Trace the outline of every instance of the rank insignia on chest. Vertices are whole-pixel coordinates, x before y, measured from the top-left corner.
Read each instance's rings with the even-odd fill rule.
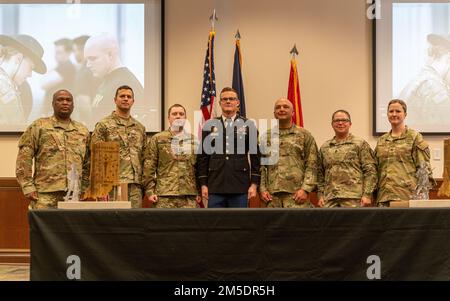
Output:
[[[219,133],[219,131],[217,127],[213,127],[210,135],[213,137],[218,137]]]
[[[247,133],[247,126],[243,126],[238,128],[237,129],[237,134],[244,135],[248,134]]]

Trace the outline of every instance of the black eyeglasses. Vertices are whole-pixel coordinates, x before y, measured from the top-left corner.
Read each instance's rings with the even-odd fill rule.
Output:
[[[238,99],[235,97],[227,97],[229,98],[224,97],[226,98],[221,98],[221,101],[234,101]]]

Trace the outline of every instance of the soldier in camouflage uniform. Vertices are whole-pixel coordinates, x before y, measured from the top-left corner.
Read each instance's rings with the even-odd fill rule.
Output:
[[[195,173],[195,165],[196,161],[195,148],[195,139],[193,135],[189,134],[184,131],[184,125],[186,118],[186,112],[184,107],[178,103],[169,108],[168,113],[169,129],[157,134],[152,137],[147,145],[144,156],[143,181],[146,197],[152,202],[156,208],[196,208],[201,199],[198,195]]]
[[[326,141],[321,147],[319,152],[318,185],[318,190],[319,206],[334,207],[354,207],[371,206],[372,202],[372,195],[377,183],[377,174],[376,163],[373,152],[368,143],[362,139],[354,136],[350,132],[350,128],[352,124],[350,114],[344,110],[339,110],[332,114],[332,120],[331,124],[335,133],[333,139]]]
[[[318,151],[316,143],[309,131],[299,127],[292,123],[293,107],[290,101],[286,99],[280,99],[275,102],[274,111],[275,118],[279,120],[279,137],[270,130],[262,137],[261,141],[267,141],[267,150],[262,143],[261,150],[263,157],[262,162],[269,156],[275,159],[276,162],[270,162],[269,165],[261,165],[261,173],[260,196],[263,201],[267,203],[267,207],[289,208],[302,207],[311,207],[308,197],[308,194],[316,188],[317,182],[317,169]]]
[[[145,127],[138,121],[130,115],[131,108],[134,102],[134,97],[133,90],[128,86],[122,86],[116,89],[115,99],[116,109],[111,115],[104,118],[96,124],[95,128],[92,134],[91,143],[115,141],[119,143],[119,154],[120,158],[119,179],[121,184],[128,184],[128,198],[133,208],[138,208],[142,207],[142,190],[141,185],[143,156],[144,148],[146,141],[146,136]],[[110,193],[110,197],[117,195],[117,191]]]
[[[424,140],[421,134],[407,127],[404,122],[407,112],[406,104],[402,100],[394,99],[389,102],[388,109],[388,119],[391,124],[391,131],[385,134],[379,138],[375,150],[378,167],[378,189],[377,200],[378,206],[382,206],[389,207],[391,201],[405,201],[410,200],[416,188],[417,183],[416,170],[422,166],[426,166],[428,170],[429,178],[434,185],[430,163],[430,153],[428,145]]]
[[[0,124],[4,129],[8,128],[17,129],[17,125],[26,125],[26,119],[21,97],[18,87],[25,82],[27,78],[31,76],[32,70],[42,74],[46,72],[46,66],[42,60],[43,50],[40,44],[33,38],[27,35],[22,35],[12,36],[0,35]]]
[[[29,209],[56,208],[58,202],[63,200],[68,188],[67,177],[71,170],[71,165],[75,164],[77,173],[81,176],[81,183],[78,184],[82,193],[89,185],[89,131],[84,125],[69,118],[74,108],[73,97],[68,90],[58,90],[53,96],[54,116],[46,118],[41,118],[32,123],[23,134],[19,141],[19,150],[16,165],[16,175],[26,199],[30,201]],[[34,158],[34,175],[32,174],[33,160]]]
[[[450,36],[446,36],[431,34],[427,38],[430,45],[428,52],[429,58],[426,65],[422,69],[419,74],[408,83],[399,94],[399,98],[404,100],[407,104],[409,108],[409,119],[419,125],[422,130],[431,132],[436,131],[436,126],[450,125],[450,118],[448,118],[450,111],[450,86],[448,81],[448,77],[450,70]]]

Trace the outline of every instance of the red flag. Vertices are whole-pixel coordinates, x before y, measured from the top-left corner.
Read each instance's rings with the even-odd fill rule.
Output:
[[[294,58],[291,61],[290,75],[288,89],[288,94],[287,98],[290,100],[293,105],[294,113],[293,118],[293,122],[298,126],[303,127],[303,119],[300,92],[298,75],[296,61]]]

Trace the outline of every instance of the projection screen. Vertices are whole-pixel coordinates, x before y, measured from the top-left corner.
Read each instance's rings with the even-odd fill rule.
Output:
[[[115,108],[114,97],[116,89],[122,85],[130,85],[134,89],[135,101],[131,114],[145,125],[147,133],[161,131],[161,111],[163,107],[162,74],[162,0],[110,1],[67,0],[53,1],[24,0],[10,1],[6,0],[0,3],[0,133],[22,133],[30,123],[39,118],[53,115],[52,96],[57,89],[67,89],[73,93],[75,107],[72,118],[83,123],[92,131],[96,123],[102,118],[110,114]]]
[[[375,89],[374,106],[374,134],[378,134],[388,131],[390,127],[387,118],[387,105],[390,100],[396,98],[403,99],[407,104],[408,108],[406,124],[426,135],[450,135],[450,10],[450,1],[419,1],[381,0],[380,19],[375,20],[375,62],[374,85]]]

